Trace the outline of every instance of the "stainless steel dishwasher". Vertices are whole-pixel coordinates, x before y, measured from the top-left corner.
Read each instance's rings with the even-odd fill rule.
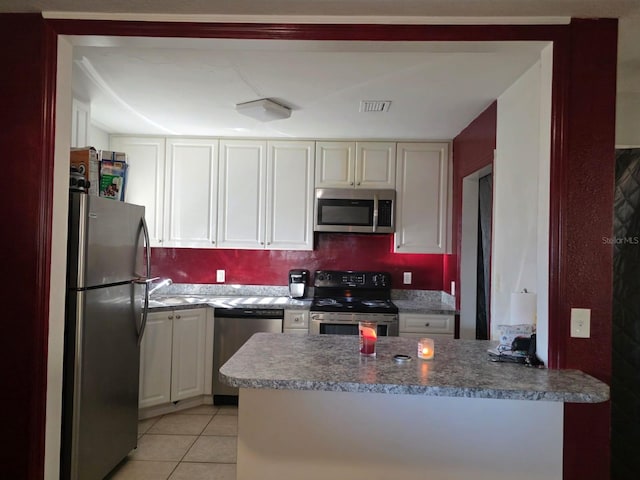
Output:
[[[220,368],[254,333],[263,332],[272,332],[281,333],[284,315],[284,309],[245,309],[241,308],[223,309],[216,308],[214,316],[214,342],[213,365],[213,377],[212,381],[214,404],[237,404],[238,392],[237,388],[226,385],[220,381],[218,372]]]

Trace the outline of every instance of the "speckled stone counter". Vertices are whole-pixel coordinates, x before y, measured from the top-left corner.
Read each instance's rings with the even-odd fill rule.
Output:
[[[295,309],[308,310],[312,301],[309,299],[293,299],[286,296],[222,296],[200,295],[158,295],[151,298],[149,306],[155,311],[168,310],[178,308],[182,309],[189,308],[211,307],[216,308],[249,308],[272,309]]]
[[[606,401],[609,397],[609,386],[577,370],[559,370],[537,369],[515,364],[490,362],[486,350],[495,344],[488,341],[435,339],[435,359],[430,361],[421,360],[416,357],[417,339],[394,337],[379,337],[376,358],[365,358],[358,354],[358,337],[326,335],[300,336],[260,333],[253,336],[220,370],[220,377],[230,385],[245,388],[388,393],[395,394],[520,400],[540,400],[558,402],[594,403]],[[404,365],[393,361],[394,354],[412,355],[412,360]]]
[[[175,308],[196,308],[207,306],[222,308],[262,308],[309,309],[313,295],[313,287],[307,288],[307,297],[303,299],[292,299],[288,297],[288,286],[208,284],[174,284],[163,288],[151,298],[150,308],[164,310]],[[394,289],[391,294],[392,300],[401,313],[434,314],[454,315],[458,313],[455,309],[455,298],[441,291],[421,290]]]

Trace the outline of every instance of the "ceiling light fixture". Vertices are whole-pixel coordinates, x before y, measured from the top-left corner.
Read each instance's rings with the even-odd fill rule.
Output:
[[[255,119],[264,122],[289,118],[291,114],[291,109],[287,107],[269,99],[261,99],[259,100],[236,104],[236,110],[237,112]]]

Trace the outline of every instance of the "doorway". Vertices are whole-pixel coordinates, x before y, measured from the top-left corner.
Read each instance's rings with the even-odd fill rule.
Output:
[[[461,271],[460,285],[461,297],[460,339],[488,339],[490,335],[489,321],[490,303],[490,275],[493,175],[493,166],[491,164],[463,178],[462,201]]]

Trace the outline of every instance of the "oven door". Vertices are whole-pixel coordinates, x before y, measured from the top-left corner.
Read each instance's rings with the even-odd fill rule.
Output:
[[[398,336],[398,316],[395,314],[386,314],[364,315],[349,313],[336,313],[314,312],[312,311],[310,316],[309,329],[309,334],[327,334],[350,335],[358,335],[358,320],[369,320],[378,322],[377,330],[378,336]]]
[[[311,333],[340,335],[358,335],[358,323],[351,323],[347,324],[343,323],[323,323],[318,322],[317,327],[318,331]],[[377,324],[377,336],[388,336],[389,325],[385,324]]]

